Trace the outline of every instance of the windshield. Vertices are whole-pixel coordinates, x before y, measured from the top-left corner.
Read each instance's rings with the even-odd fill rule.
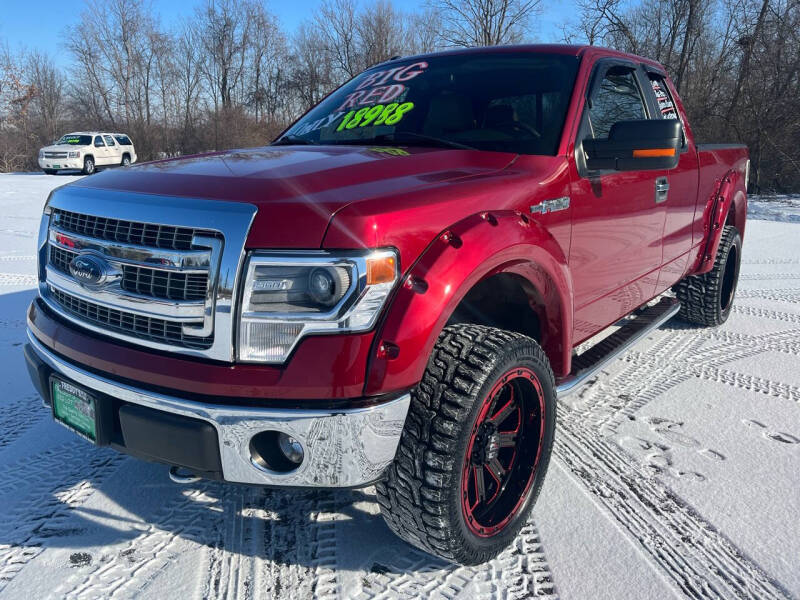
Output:
[[[336,91],[292,126],[276,144],[382,144],[465,147],[492,151],[547,155],[556,154],[578,65],[578,58],[574,56],[533,53],[493,53],[456,55],[392,61],[384,63],[361,74]]]
[[[92,137],[88,135],[79,135],[69,134],[65,135],[57,141],[55,145],[78,145],[82,146],[91,144]]]

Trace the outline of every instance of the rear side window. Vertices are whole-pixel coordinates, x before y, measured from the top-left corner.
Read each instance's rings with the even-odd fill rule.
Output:
[[[678,112],[663,78],[653,74],[649,74],[651,85],[656,98],[658,107],[662,118],[671,119],[678,119]]]
[[[593,93],[589,110],[589,124],[592,137],[596,139],[602,139],[607,138],[612,125],[618,121],[641,120],[647,120],[644,100],[632,68],[616,66],[609,68],[600,84]]]
[[[132,145],[132,143],[129,137],[125,135],[115,135],[114,137],[120,145],[126,146],[127,145]]]

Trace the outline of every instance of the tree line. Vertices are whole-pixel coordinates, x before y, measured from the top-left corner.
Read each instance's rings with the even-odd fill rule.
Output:
[[[542,0],[433,0],[411,12],[388,0],[321,0],[311,15],[293,31],[286,31],[262,0],[199,0],[191,16],[168,28],[160,22],[146,0],[107,0],[86,5],[77,24],[64,29],[61,40],[71,59],[65,67],[37,49],[13,49],[0,39],[0,171],[35,169],[37,149],[74,129],[123,131],[133,138],[141,160],[265,144],[333,89],[367,67],[395,56],[462,47],[532,42],[536,14],[548,9]],[[698,142],[744,142],[751,148],[753,191],[800,191],[800,0],[578,0],[579,13],[563,24],[559,36],[566,42],[602,45],[654,58],[666,66],[682,96]]]

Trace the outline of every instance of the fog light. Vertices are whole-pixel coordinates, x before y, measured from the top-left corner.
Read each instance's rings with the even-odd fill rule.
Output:
[[[300,464],[304,457],[304,452],[301,444],[294,438],[286,434],[281,432],[278,437],[278,444],[285,457],[296,464]]]
[[[304,459],[304,450],[300,442],[288,434],[274,430],[266,430],[258,433],[250,439],[250,450],[252,465],[270,472],[288,473],[298,468]]]

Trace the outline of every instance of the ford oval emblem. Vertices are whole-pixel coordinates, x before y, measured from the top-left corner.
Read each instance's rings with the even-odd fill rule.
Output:
[[[69,269],[74,279],[84,286],[95,286],[103,283],[109,273],[110,265],[104,260],[98,256],[86,254],[82,254],[74,257],[69,264]]]

